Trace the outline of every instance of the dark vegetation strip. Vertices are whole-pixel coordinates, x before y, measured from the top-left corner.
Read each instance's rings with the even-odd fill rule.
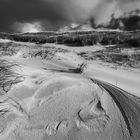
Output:
[[[102,45],[107,45],[122,44],[126,44],[130,46],[140,47],[140,31],[128,32],[110,32],[104,31],[100,32],[92,31],[85,32],[87,31],[77,31],[73,32],[67,32],[63,33],[51,32],[33,33],[19,34],[12,34],[0,33],[0,38],[4,39],[8,39],[16,41],[27,42],[33,42],[39,44],[49,43],[64,44],[70,46],[77,46],[94,45],[98,43],[99,43]]]

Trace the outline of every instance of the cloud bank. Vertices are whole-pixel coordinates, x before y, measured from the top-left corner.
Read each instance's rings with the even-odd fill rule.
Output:
[[[14,31],[23,33],[28,32],[32,33],[35,32],[40,32],[44,30],[42,26],[41,27],[41,23],[37,22],[32,22],[34,23],[14,23],[14,25],[12,27],[16,30]]]
[[[35,28],[37,22],[40,29],[41,30],[56,30],[61,26],[65,24],[70,22],[74,22],[85,21],[92,17],[93,18],[94,18],[96,24],[105,23],[109,21],[111,17],[112,14],[114,13],[115,16],[119,16],[126,12],[137,9],[140,9],[140,0],[87,0],[0,0],[0,31],[13,32],[24,32],[23,27],[24,29],[27,25],[29,28],[29,24],[33,24],[32,25],[31,29],[34,25]]]

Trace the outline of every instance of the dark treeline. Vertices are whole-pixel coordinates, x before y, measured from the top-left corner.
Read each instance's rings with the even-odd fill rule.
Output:
[[[4,39],[8,39],[16,41],[25,42],[33,42],[39,44],[49,43],[64,44],[70,46],[82,46],[91,45],[95,45],[99,43],[102,45],[109,45],[120,44],[124,44],[135,47],[140,47],[140,31],[125,32],[107,31],[98,32],[94,31],[75,31],[71,32],[66,32],[62,33],[56,32],[50,32],[32,33],[18,34],[14,34],[0,33],[0,38]]]

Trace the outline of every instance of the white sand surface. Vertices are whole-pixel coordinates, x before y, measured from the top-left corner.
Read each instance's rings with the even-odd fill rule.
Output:
[[[116,69],[112,69],[112,68],[100,65],[97,63],[92,62],[92,63],[88,65],[90,67],[88,68],[87,69],[85,73],[90,76],[97,79],[101,79],[100,80],[108,82],[125,90],[139,97],[140,97],[140,72],[130,71],[131,70]]]
[[[13,86],[7,94],[0,97],[0,140],[94,140],[140,140],[140,97],[139,88],[140,83],[139,76],[140,74],[135,72],[122,70],[114,70],[101,65],[97,63],[90,62],[82,74],[71,73],[67,70],[76,68],[84,61],[74,53],[57,53],[53,59],[48,61],[37,58],[22,58],[22,55],[16,55],[12,57],[7,57],[7,60],[15,62],[20,66],[13,69],[25,78],[23,81]],[[129,93],[122,91],[126,89]],[[65,70],[65,72],[61,72],[60,70]]]

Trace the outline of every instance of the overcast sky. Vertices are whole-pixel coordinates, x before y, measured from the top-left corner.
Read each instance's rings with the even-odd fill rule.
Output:
[[[93,17],[95,20],[97,24],[109,21],[112,14],[116,12],[116,16],[120,15],[124,12],[130,11],[131,10],[140,9],[140,0],[0,0],[0,31],[3,32],[17,32],[36,31],[55,30],[59,28],[61,26],[67,23],[72,22],[88,20],[88,18]]]

